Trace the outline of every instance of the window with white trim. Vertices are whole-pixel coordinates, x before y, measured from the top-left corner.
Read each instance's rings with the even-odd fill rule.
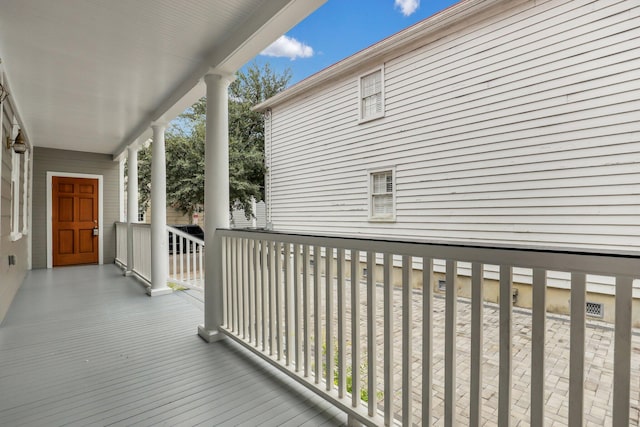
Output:
[[[22,200],[22,234],[27,235],[29,230],[28,217],[29,211],[28,207],[29,191],[29,167],[30,151],[28,150],[22,155],[23,159],[23,177]]]
[[[12,241],[19,240],[22,236],[20,229],[20,223],[21,217],[20,213],[21,203],[20,169],[20,155],[11,150],[12,160],[11,185],[11,230],[10,237]]]
[[[395,177],[394,170],[382,170],[370,172],[370,209],[369,216],[370,220],[395,221]]]
[[[366,121],[382,117],[384,116],[384,76],[383,69],[382,68],[360,77],[359,84],[360,110],[360,121]]]

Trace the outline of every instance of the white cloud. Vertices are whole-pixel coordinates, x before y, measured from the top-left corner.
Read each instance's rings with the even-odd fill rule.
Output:
[[[283,35],[261,52],[261,55],[276,57],[287,57],[293,60],[297,58],[307,58],[313,56],[314,53],[313,48],[293,38]]]
[[[420,4],[420,0],[395,0],[394,3],[395,7],[399,8],[404,16],[409,16],[415,12],[418,8]]]

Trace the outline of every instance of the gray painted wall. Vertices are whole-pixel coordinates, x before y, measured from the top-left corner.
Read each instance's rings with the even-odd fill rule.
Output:
[[[46,182],[47,172],[62,172],[99,175],[103,175],[103,227],[103,237],[104,263],[113,263],[115,255],[115,228],[114,223],[119,220],[120,203],[119,198],[119,167],[118,162],[114,162],[111,155],[44,148],[36,147],[34,151],[33,200],[33,268],[46,268],[47,264],[46,205],[47,184]]]

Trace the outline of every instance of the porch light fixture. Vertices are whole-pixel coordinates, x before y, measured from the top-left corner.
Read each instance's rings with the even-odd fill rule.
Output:
[[[13,148],[14,152],[17,154],[22,154],[26,152],[27,148],[21,130],[19,130],[15,140],[11,143],[11,139],[8,135],[6,142],[6,148],[9,149]]]

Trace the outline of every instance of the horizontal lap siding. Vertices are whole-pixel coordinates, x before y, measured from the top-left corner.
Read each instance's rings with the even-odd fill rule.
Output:
[[[272,109],[271,217],[276,230],[400,236],[436,239],[564,246],[607,249],[640,249],[640,78],[640,5],[634,1],[579,1],[528,2],[485,21],[461,29],[385,63],[385,118],[358,125],[357,75],[341,78],[331,85]],[[367,221],[367,170],[382,166],[396,166],[396,223],[372,223]]]
[[[103,259],[104,263],[113,263],[115,256],[115,222],[120,220],[119,175],[119,167],[118,162],[114,162],[110,155],[95,153],[62,150],[40,147],[34,149],[33,198],[33,268],[47,268],[47,198],[47,172],[57,172],[64,176],[64,173],[98,175],[103,176],[103,248],[104,252]]]

